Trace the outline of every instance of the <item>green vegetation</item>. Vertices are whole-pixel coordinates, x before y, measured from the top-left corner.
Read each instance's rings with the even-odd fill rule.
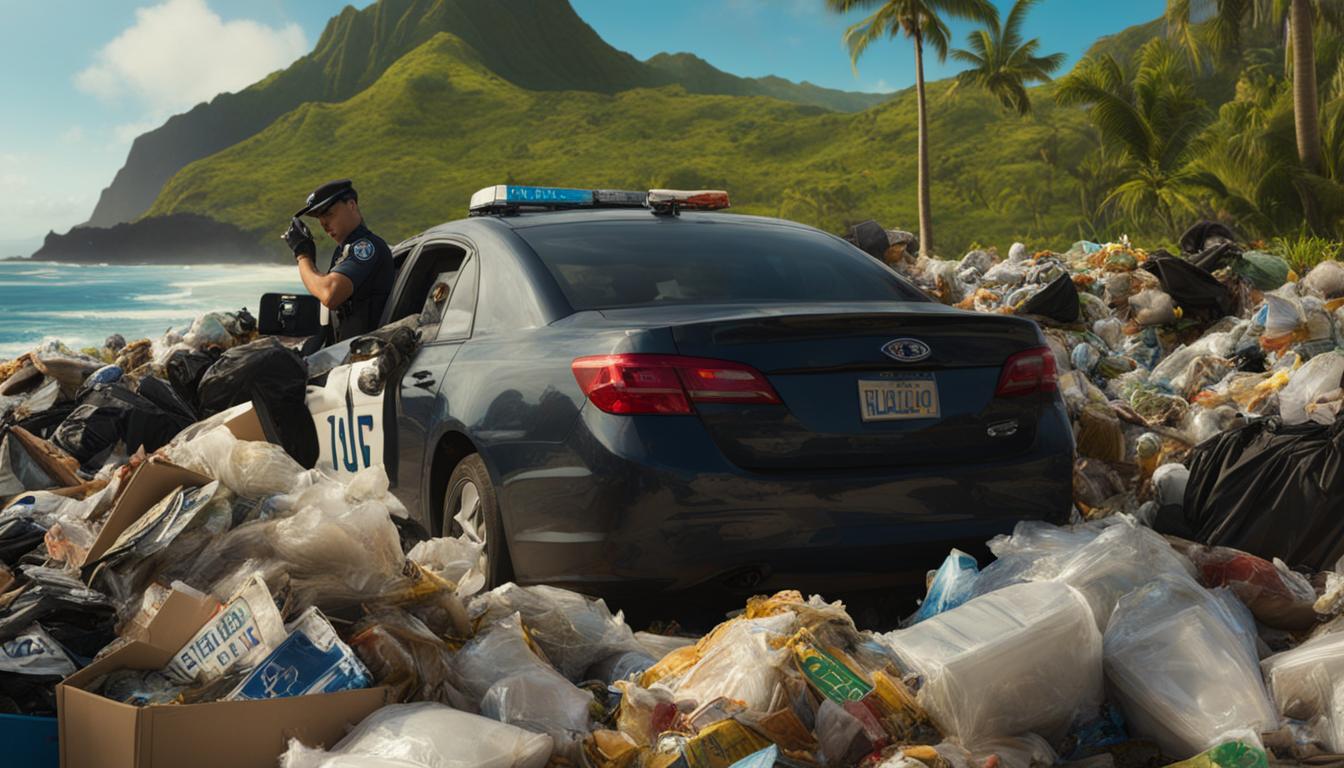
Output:
[[[1031,103],[1027,88],[1030,84],[1050,81],[1052,75],[1063,63],[1065,56],[1061,53],[1038,56],[1040,43],[1038,39],[1024,40],[1020,32],[1027,13],[1038,0],[1016,0],[1005,22],[1001,25],[993,18],[981,29],[968,34],[969,49],[956,49],[951,52],[952,58],[970,67],[957,75],[956,85],[970,85],[983,88],[998,98],[1002,105],[1023,117],[1031,112]]]
[[[1291,268],[1300,275],[1304,275],[1313,267],[1323,261],[1344,259],[1344,243],[1333,241],[1323,237],[1300,234],[1295,236],[1275,239],[1270,250],[1285,259]]]
[[[501,182],[628,188],[720,186],[730,190],[736,211],[797,219],[837,231],[864,217],[911,229],[915,218],[915,111],[911,91],[859,115],[841,114],[765,98],[697,95],[675,86],[610,93],[524,90],[488,70],[468,44],[442,33],[396,63],[371,87],[341,104],[305,104],[245,141],[186,167],[167,184],[149,215],[192,211],[238,225],[276,253],[285,219],[306,192],[331,176],[348,175],[357,181],[369,224],[391,241],[463,215],[471,192]],[[940,147],[932,159],[932,189],[940,204],[945,248],[951,254],[975,239],[1006,247],[1015,237],[1066,248],[1082,231],[1074,185],[1066,171],[1086,152],[1085,115],[1042,98],[1034,116],[1000,125],[1002,111],[990,95],[970,90],[948,95],[949,83],[930,85],[930,131]]]
[[[846,30],[844,38],[854,65],[872,42],[882,38],[894,38],[902,33],[912,41],[915,57],[917,128],[917,196],[920,256],[928,256],[934,251],[934,235],[931,212],[931,189],[929,159],[929,126],[923,58],[925,45],[931,47],[942,62],[947,58],[950,41],[950,31],[942,17],[969,19],[998,26],[998,10],[987,0],[826,0],[827,7],[839,14],[858,9],[872,9],[872,13]]]

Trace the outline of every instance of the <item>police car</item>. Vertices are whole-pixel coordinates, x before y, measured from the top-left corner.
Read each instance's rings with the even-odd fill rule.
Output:
[[[1038,327],[1024,319],[959,311],[931,301],[903,278],[838,237],[794,222],[726,213],[728,195],[720,191],[609,191],[497,185],[473,194],[468,217],[431,228],[395,246],[398,275],[383,321],[412,318],[421,344],[398,378],[379,384],[369,361],[339,365],[344,349],[326,350],[310,360],[310,371],[322,374],[307,398],[321,445],[320,467],[344,475],[382,462],[407,509],[434,535],[466,535],[485,543],[489,582],[550,583],[598,594],[713,586],[725,595],[779,588],[838,589],[921,582],[952,545],[972,549],[1023,519],[1063,520],[1070,509],[1073,442],[1056,384],[1054,360]]]

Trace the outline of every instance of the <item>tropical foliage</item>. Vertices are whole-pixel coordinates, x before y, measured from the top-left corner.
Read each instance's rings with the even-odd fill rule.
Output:
[[[1001,26],[996,19],[987,20],[984,28],[968,34],[968,49],[953,49],[950,54],[953,59],[969,66],[955,79],[958,86],[976,86],[984,89],[998,98],[1005,108],[1024,116],[1032,111],[1028,88],[1031,84],[1047,82],[1064,61],[1064,53],[1039,55],[1040,42],[1036,39],[1024,40],[1021,31],[1027,13],[1039,0],[1017,0]]]

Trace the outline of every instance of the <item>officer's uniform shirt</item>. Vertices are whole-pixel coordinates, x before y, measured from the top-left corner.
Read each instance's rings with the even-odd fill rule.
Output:
[[[361,222],[334,251],[330,271],[346,276],[353,284],[352,295],[336,309],[335,341],[339,342],[364,334],[377,328],[394,283],[395,272],[391,250],[384,240],[371,232]]]

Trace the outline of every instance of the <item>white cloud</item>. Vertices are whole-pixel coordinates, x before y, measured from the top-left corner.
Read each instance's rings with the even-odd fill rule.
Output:
[[[274,28],[251,20],[225,21],[201,0],[166,0],[160,4],[136,9],[136,22],[99,50],[92,64],[75,75],[75,84],[82,90],[109,101],[133,97],[158,116],[180,111],[225,91],[237,91],[292,62],[307,50],[308,44],[300,27],[296,23]]]

